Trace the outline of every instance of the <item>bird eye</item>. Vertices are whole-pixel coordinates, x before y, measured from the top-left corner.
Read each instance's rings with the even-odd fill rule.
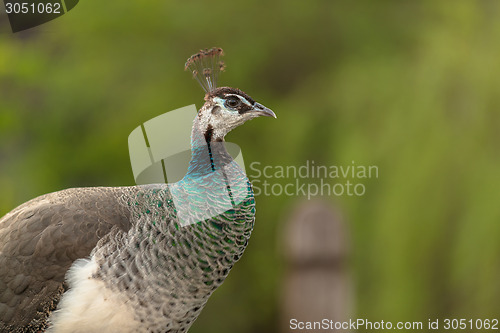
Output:
[[[235,97],[229,97],[225,102],[225,106],[230,108],[234,108],[238,107],[241,103],[240,99]]]

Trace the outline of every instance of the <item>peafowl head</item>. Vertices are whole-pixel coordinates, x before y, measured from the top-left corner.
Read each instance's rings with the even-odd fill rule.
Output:
[[[190,70],[195,78],[206,92],[205,99],[205,103],[200,110],[196,121],[200,131],[203,132],[206,141],[223,141],[225,135],[235,128],[249,120],[261,116],[267,116],[276,118],[275,112],[255,101],[248,95],[242,91],[236,88],[226,87],[217,87],[217,80],[220,72],[224,71],[225,67],[224,63],[220,59],[224,51],[220,48],[204,49],[192,56],[188,59],[185,66],[185,70]]]

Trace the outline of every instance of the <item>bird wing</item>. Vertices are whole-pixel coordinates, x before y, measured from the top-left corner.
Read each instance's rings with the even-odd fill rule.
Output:
[[[130,227],[130,214],[120,202],[122,194],[132,190],[132,188],[104,188],[90,188],[70,189],[41,196],[18,207],[0,219],[0,331],[37,331],[45,327],[48,314],[55,309],[61,295],[66,289],[64,282],[65,274],[76,259],[88,257],[98,241],[113,230],[126,232]]]

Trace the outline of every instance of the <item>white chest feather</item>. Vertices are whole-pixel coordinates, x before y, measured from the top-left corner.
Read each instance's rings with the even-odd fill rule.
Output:
[[[113,293],[110,289],[106,288],[102,281],[91,278],[92,274],[97,270],[97,265],[93,260],[79,259],[73,264],[68,273],[67,277],[70,289],[63,295],[57,309],[49,318],[50,326],[47,333],[77,333],[84,332],[88,333],[97,332],[135,332],[139,331],[140,323],[134,319],[134,312],[130,305],[123,302],[119,295]]]

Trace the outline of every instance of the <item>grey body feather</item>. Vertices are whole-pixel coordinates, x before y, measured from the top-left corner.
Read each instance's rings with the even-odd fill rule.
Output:
[[[100,239],[107,235],[113,230],[125,232],[131,228],[130,213],[119,202],[124,188],[74,188],[41,196],[23,204],[0,219],[0,331],[5,332],[34,332],[45,329],[48,314],[54,309],[62,294],[67,287],[64,282],[66,272],[76,259],[88,257]]]
[[[41,196],[19,207],[0,220],[0,241],[2,245],[0,257],[0,331],[5,332],[37,332],[47,327],[47,319],[67,287],[64,282],[65,274],[76,259],[93,256],[99,265],[99,270],[94,277],[105,282],[110,289],[122,295],[124,302],[130,302],[136,309],[136,319],[144,322],[145,332],[185,332],[197,317],[213,291],[223,282],[233,265],[241,256],[253,229],[255,208],[251,189],[248,184],[248,197],[235,209],[199,223],[183,226],[177,218],[168,185],[157,184],[137,187],[71,189]],[[205,202],[198,207],[207,206]]]

